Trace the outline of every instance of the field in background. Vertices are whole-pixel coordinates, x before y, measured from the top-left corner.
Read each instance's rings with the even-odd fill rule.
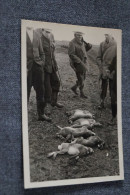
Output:
[[[118,145],[117,134],[117,126],[109,126],[107,123],[111,118],[110,101],[109,92],[106,101],[106,109],[102,111],[101,117],[97,108],[100,98],[99,100],[100,89],[98,79],[98,68],[96,64],[96,59],[98,48],[98,46],[94,46],[88,53],[89,71],[86,78],[85,87],[85,93],[88,97],[87,101],[74,96],[70,89],[73,84],[75,83],[76,79],[74,71],[71,68],[69,64],[69,58],[67,52],[68,42],[62,41],[63,42],[57,41],[56,46],[55,54],[59,69],[60,76],[62,81],[63,89],[61,88],[59,95],[59,101],[64,104],[64,108],[60,110],[55,108],[52,113],[53,123],[41,122],[37,121],[36,104],[35,96],[35,92],[32,88],[31,94],[30,101],[28,109],[29,121],[29,143],[30,165],[30,172],[31,182],[42,181],[82,178],[104,176],[110,176],[119,175]],[[58,156],[55,160],[47,157],[47,153],[57,150],[58,145],[63,142],[58,138],[56,138],[56,133],[59,131],[55,125],[55,124],[61,126],[61,127],[68,126],[68,119],[64,112],[78,108],[79,108],[88,110],[96,115],[96,120],[103,124],[103,128],[95,128],[94,132],[98,135],[104,140],[106,144],[104,150],[94,149],[95,152],[90,156],[86,156],[81,158],[77,161],[70,159],[68,155],[62,155]]]

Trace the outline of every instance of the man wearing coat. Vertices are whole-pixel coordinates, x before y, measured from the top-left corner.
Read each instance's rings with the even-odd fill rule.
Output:
[[[55,47],[54,43],[55,43],[53,34],[52,34],[50,29],[42,29],[42,33],[41,38],[42,45],[45,53],[45,69],[44,67],[45,73],[45,78],[44,82],[45,88],[45,100],[47,104],[48,110],[48,114],[51,114],[51,106],[61,108],[64,106],[62,104],[58,103],[58,94],[60,86],[60,82],[57,74],[58,68],[54,53],[55,49]]]
[[[44,121],[42,120],[51,121],[51,119],[45,115],[44,110],[46,105],[44,95],[45,95],[44,84],[44,73],[45,55],[42,46],[41,41],[38,35],[33,29],[34,28],[27,27],[26,40],[27,58],[27,95],[28,101],[29,103],[29,99],[32,86],[33,86],[35,91],[36,91],[37,111],[38,115],[38,120]]]
[[[105,41],[103,41],[100,45],[97,58],[97,63],[99,67],[100,74],[99,79],[101,79],[102,83],[101,88],[101,95],[100,93],[101,102],[99,108],[103,108],[104,106],[104,101],[106,97],[108,85],[109,82],[109,89],[111,98],[112,112],[114,116],[113,116],[114,118],[116,114],[114,114],[114,112],[116,113],[116,103],[117,99],[116,94],[116,73],[117,59],[116,61],[117,55],[117,46],[116,42],[112,36],[108,34],[105,34]],[[115,111],[114,110],[115,107]]]
[[[75,32],[74,35],[74,39],[69,43],[69,47],[68,52],[70,59],[70,64],[71,66],[74,70],[76,74],[77,78],[76,84],[71,88],[72,91],[77,95],[78,95],[77,90],[78,86],[80,90],[80,97],[85,98],[87,98],[87,96],[85,95],[83,90],[84,86],[84,82],[86,77],[87,65],[87,53],[86,53],[92,46],[88,43],[86,43],[83,39],[83,33],[81,32]]]

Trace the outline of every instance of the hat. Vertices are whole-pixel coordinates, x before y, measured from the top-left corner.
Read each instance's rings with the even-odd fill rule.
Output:
[[[51,33],[52,29],[48,29],[44,28],[44,29],[47,33]]]
[[[74,30],[74,35],[84,35],[84,33],[83,32],[75,31]]]

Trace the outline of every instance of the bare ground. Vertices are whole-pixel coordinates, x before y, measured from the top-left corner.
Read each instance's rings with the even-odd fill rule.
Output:
[[[109,94],[106,100],[106,109],[103,110],[100,117],[100,111],[97,110],[97,106],[99,103],[99,95],[98,70],[97,66],[95,62],[95,58],[97,54],[98,47],[94,46],[92,50],[88,54],[89,68],[89,72],[87,75],[85,86],[85,92],[88,96],[88,99],[86,100],[74,96],[70,89],[76,80],[75,74],[69,65],[69,59],[67,53],[67,48],[62,46],[62,44],[56,47],[56,59],[58,64],[60,75],[62,79],[63,90],[59,93],[59,101],[64,104],[64,108],[60,110],[56,108],[53,109],[52,115],[53,123],[41,122],[37,121],[36,104],[35,96],[35,92],[32,88],[31,94],[30,101],[28,109],[29,125],[29,144],[30,166],[30,174],[31,182],[49,181],[54,180],[71,179],[92,177],[111,176],[119,175],[118,145],[117,132],[117,125],[113,126],[110,126],[107,124],[111,117],[110,101]],[[104,127],[100,128],[94,129],[94,132],[104,140],[106,144],[104,149],[100,150],[95,148],[93,154],[89,156],[85,156],[81,158],[77,161],[73,160],[67,155],[59,155],[55,160],[47,157],[47,153],[57,150],[58,145],[63,142],[58,138],[56,138],[56,134],[58,130],[55,124],[62,126],[60,127],[68,126],[68,119],[65,113],[67,110],[71,110],[76,108],[79,108],[88,110],[96,115],[96,120],[102,123]]]

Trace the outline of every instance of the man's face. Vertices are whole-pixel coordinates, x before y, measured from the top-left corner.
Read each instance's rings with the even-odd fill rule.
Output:
[[[108,42],[109,42],[109,36],[107,35],[105,35],[105,41]]]
[[[79,41],[81,41],[83,37],[83,36],[79,34],[75,34],[75,38]]]

